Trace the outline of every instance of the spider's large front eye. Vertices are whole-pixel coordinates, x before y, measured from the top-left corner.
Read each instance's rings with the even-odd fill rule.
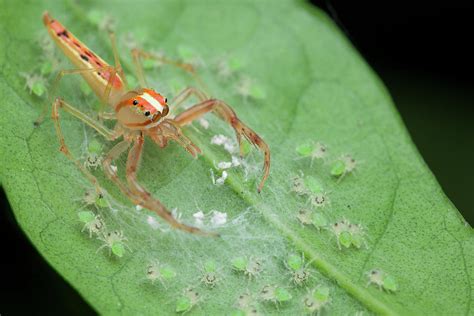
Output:
[[[133,100],[132,104],[133,102],[133,105],[138,105],[138,101],[137,100]]]
[[[150,111],[146,111],[145,110],[144,115],[148,117],[150,115]]]

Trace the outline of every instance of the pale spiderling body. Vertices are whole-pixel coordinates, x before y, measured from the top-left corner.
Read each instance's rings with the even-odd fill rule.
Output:
[[[201,295],[198,291],[193,288],[189,288],[184,291],[184,295],[179,298],[178,299],[176,303],[176,307],[175,311],[178,313],[184,313],[188,312],[202,300],[202,296]]]
[[[373,269],[366,273],[368,280],[367,287],[368,285],[372,284],[376,285],[379,289],[380,290],[384,290],[388,292],[394,292],[398,290],[398,286],[396,280],[390,275],[383,271],[379,269]]]
[[[363,246],[367,248],[367,244],[365,240],[365,233],[363,228],[361,224],[354,224],[345,219],[339,221],[332,224],[331,228],[336,238],[337,244],[339,249],[343,249],[341,246],[348,248],[352,246],[359,249]]]
[[[261,299],[265,302],[271,302],[275,304],[275,305],[286,302],[292,299],[292,295],[291,294],[286,288],[275,285],[265,285],[262,289],[260,293],[260,295]]]
[[[296,147],[296,151],[297,153],[300,157],[296,159],[310,158],[310,167],[312,167],[315,160],[323,160],[326,158],[327,154],[327,146],[320,142],[310,142],[303,144]]]
[[[331,171],[331,175],[337,178],[339,183],[347,174],[354,173],[355,170],[359,163],[355,159],[352,155],[346,154],[347,155],[343,155],[332,164]]]
[[[297,216],[296,216],[299,222],[303,225],[308,225],[312,223],[312,213],[310,210],[306,209],[300,209],[298,212]]]
[[[261,315],[258,310],[257,306],[257,302],[247,290],[246,292],[239,295],[235,304],[236,309],[231,312],[230,316],[256,316]]]
[[[292,282],[297,286],[301,286],[305,284],[309,279],[312,275],[311,271],[309,268],[310,262],[306,263],[303,255],[299,256],[295,254],[291,254],[284,263],[286,267],[290,273]]]
[[[330,303],[329,288],[324,286],[320,286],[316,288],[309,291],[306,296],[305,295],[302,302],[305,312],[311,315],[319,315],[324,307],[325,307]]]
[[[216,262],[212,260],[208,260],[204,265],[203,272],[200,281],[205,285],[210,288],[214,288],[221,280],[221,277]]]
[[[320,192],[316,193],[311,193],[308,198],[309,201],[312,206],[316,208],[321,208],[326,206],[330,204],[330,201],[327,193],[325,192]]]
[[[301,170],[300,173],[300,174],[295,176],[291,178],[291,187],[290,192],[292,192],[299,196],[307,195],[308,191],[305,185],[304,176]]]
[[[122,257],[125,252],[125,248],[130,248],[126,244],[127,239],[124,235],[122,231],[115,230],[108,232],[103,230],[97,238],[103,242],[103,245],[98,248],[97,252],[105,248],[109,248],[109,253],[112,254],[112,253],[118,257]]]
[[[249,257],[237,257],[233,259],[232,260],[232,265],[233,269],[239,272],[241,272],[245,275],[250,279],[257,277],[262,271],[263,269],[262,262],[260,259],[252,257],[248,258]]]
[[[215,236],[218,234],[203,231],[198,228],[186,225],[174,218],[168,209],[139,183],[138,174],[146,137],[148,137],[161,148],[166,147],[169,141],[175,141],[195,158],[202,152],[190,139],[183,134],[182,127],[200,119],[207,113],[212,112],[232,127],[235,132],[238,146],[244,144],[243,139],[247,140],[261,151],[264,157],[263,176],[257,188],[259,193],[262,189],[270,171],[270,149],[261,137],[241,121],[231,107],[221,100],[210,98],[203,92],[195,88],[186,88],[169,103],[167,98],[154,90],[147,88],[142,60],[153,60],[176,66],[191,74],[195,79],[199,79],[193,65],[172,60],[136,49],[132,49],[132,57],[140,87],[129,91],[125,74],[121,65],[114,34],[110,34],[115,65],[111,66],[80,41],[60,23],[46,12],[43,16],[43,21],[51,37],[69,59],[78,68],[60,71],[53,84],[51,94],[54,95],[61,79],[67,75],[80,74],[107,109],[101,108],[98,113],[101,120],[96,120],[61,98],[56,98],[52,104],[52,117],[60,145],[60,149],[83,173],[100,193],[100,186],[97,179],[88,169],[93,168],[100,163],[106,175],[134,205],[140,205],[155,213],[169,223],[174,228],[196,234]],[[94,157],[84,165],[77,160],[67,146],[60,123],[60,109],[67,112],[95,130],[98,134],[110,142],[121,139],[102,158]],[[128,156],[125,168],[126,183],[119,176],[112,163],[128,152]],[[170,103],[176,109],[193,96],[198,102],[175,116],[170,115]],[[183,48],[179,50],[184,60],[194,54]],[[115,121],[115,127],[111,129],[101,121],[105,120]],[[36,125],[40,124],[44,115],[44,110],[43,115],[36,121]],[[216,183],[225,182],[224,174]]]
[[[153,261],[147,266],[146,271],[146,275],[147,279],[151,281],[153,284],[157,279],[166,289],[166,282],[168,282],[175,278],[177,274],[175,270],[169,266],[161,263],[157,260]]]
[[[105,228],[105,223],[101,216],[100,215],[96,215],[92,212],[88,211],[80,211],[78,214],[80,221],[84,223],[84,225],[81,231],[82,232],[86,231],[89,233],[89,237],[91,238],[93,234],[99,235]]]

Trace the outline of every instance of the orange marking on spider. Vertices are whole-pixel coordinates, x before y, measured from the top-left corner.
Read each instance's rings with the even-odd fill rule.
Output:
[[[205,232],[195,227],[186,225],[176,220],[167,208],[138,182],[137,176],[146,136],[150,137],[159,147],[165,147],[170,139],[174,141],[195,157],[202,152],[182,131],[181,127],[199,119],[208,112],[213,112],[229,124],[235,131],[239,146],[242,135],[264,153],[263,177],[258,187],[259,193],[269,175],[270,165],[270,151],[268,145],[251,129],[240,120],[230,106],[220,100],[207,98],[206,94],[194,88],[186,88],[170,102],[176,108],[193,95],[200,101],[172,119],[167,116],[170,110],[167,98],[152,89],[146,88],[146,83],[141,62],[142,58],[154,59],[178,67],[196,77],[195,70],[191,65],[171,60],[135,49],[131,53],[141,88],[134,90],[127,90],[126,78],[120,63],[118,52],[116,47],[114,34],[110,33],[115,64],[111,66],[92,51],[56,20],[52,19],[46,11],[43,16],[43,21],[52,38],[77,69],[63,70],[57,76],[52,89],[53,93],[64,75],[80,74],[96,94],[114,113],[100,111],[99,116],[117,120],[115,129],[110,129],[98,121],[88,116],[61,98],[56,98],[52,104],[52,115],[61,150],[86,176],[93,184],[99,193],[101,190],[97,180],[83,164],[73,157],[65,142],[60,123],[59,109],[66,111],[94,129],[107,140],[112,141],[121,137],[124,138],[111,149],[102,161],[103,168],[108,178],[116,184],[122,193],[128,197],[135,205],[140,205],[154,212],[168,222],[171,227],[195,234],[217,236],[212,232]],[[122,181],[111,163],[128,151],[125,176],[126,182]]]

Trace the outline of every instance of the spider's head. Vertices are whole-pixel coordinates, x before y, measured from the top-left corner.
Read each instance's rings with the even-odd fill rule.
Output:
[[[167,103],[167,99],[160,94],[151,89],[141,89],[137,91],[130,91],[125,95],[116,107],[117,116],[119,120],[121,120],[123,124],[130,128],[143,128],[153,123],[157,123],[170,112]]]

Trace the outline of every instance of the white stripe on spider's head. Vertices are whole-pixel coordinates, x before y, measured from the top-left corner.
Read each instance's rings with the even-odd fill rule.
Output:
[[[164,108],[158,101],[149,94],[146,92],[139,96],[148,102],[151,105],[158,111],[159,111],[161,114]]]

